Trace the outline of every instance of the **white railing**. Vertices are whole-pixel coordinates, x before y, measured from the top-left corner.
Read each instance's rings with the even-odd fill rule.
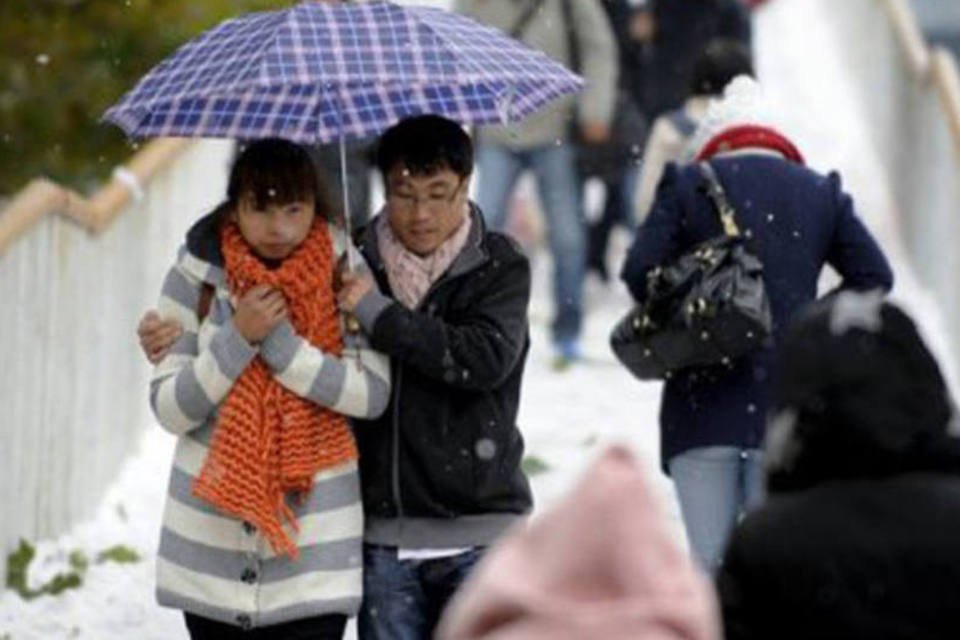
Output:
[[[0,443],[0,501],[5,511],[0,523],[0,576],[6,576],[5,558],[20,537],[35,540],[59,535],[78,521],[92,515],[108,485],[150,421],[147,397],[148,366],[138,352],[134,327],[141,312],[156,302],[161,280],[190,221],[222,198],[230,149],[229,143],[160,140],[146,146],[89,201],[46,180],[35,180],[0,211]]]
[[[882,161],[896,206],[902,239],[922,285],[930,290],[938,303],[952,342],[954,366],[960,367],[960,289],[957,276],[960,271],[960,133],[960,80],[955,59],[948,51],[927,46],[908,0],[844,0],[831,2],[831,28],[837,29],[840,40],[850,43],[837,63],[849,67],[868,127]]]

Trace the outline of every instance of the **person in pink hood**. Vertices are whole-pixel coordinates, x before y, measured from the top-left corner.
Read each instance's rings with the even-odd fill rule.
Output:
[[[629,450],[615,445],[604,452],[565,500],[532,523],[515,529],[494,547],[447,609],[435,636],[437,640],[571,640],[576,639],[629,640],[719,640],[721,633],[714,594],[708,582],[696,571],[687,556],[679,549],[638,463]]]

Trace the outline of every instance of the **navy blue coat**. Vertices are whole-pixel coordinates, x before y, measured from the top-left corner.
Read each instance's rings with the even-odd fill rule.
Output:
[[[799,308],[816,298],[819,273],[829,263],[842,277],[841,288],[890,290],[894,277],[881,248],[855,213],[851,198],[843,192],[838,174],[821,175],[795,163],[765,154],[720,156],[711,161],[735,209],[740,230],[751,238],[747,246],[763,261],[765,286],[770,300],[774,327],[771,345],[730,365],[680,371],[664,384],[660,414],[661,434],[661,462],[665,470],[670,458],[691,448],[722,445],[756,449],[762,445],[770,386],[770,378],[777,340],[786,323]],[[719,219],[702,188],[703,181],[696,165],[667,165],[650,214],[639,227],[621,275],[637,302],[644,300],[646,274],[652,267],[674,258],[696,244],[723,232]]]

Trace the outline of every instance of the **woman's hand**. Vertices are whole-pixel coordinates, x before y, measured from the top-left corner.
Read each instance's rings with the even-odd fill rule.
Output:
[[[286,318],[288,313],[285,299],[281,291],[268,285],[263,284],[255,286],[246,292],[237,303],[235,312],[233,316],[233,324],[245,339],[251,343],[259,343],[281,322]]]

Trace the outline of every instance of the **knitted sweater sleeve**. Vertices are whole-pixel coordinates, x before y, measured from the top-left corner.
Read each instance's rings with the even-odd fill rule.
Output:
[[[365,334],[344,331],[344,350],[340,357],[322,351],[297,334],[289,322],[285,321],[272,331],[261,344],[260,355],[270,367],[279,383],[303,398],[348,416],[368,419],[378,417],[387,408],[390,392],[390,371],[388,357],[371,349]]]
[[[257,353],[256,349],[246,341],[228,318],[220,327],[210,322],[209,330],[215,332],[203,350],[198,348],[200,325],[197,311],[202,285],[201,281],[176,264],[166,275],[157,309],[161,316],[178,320],[184,331],[161,362],[155,368],[150,385],[150,404],[161,426],[178,436],[203,425],[228,393],[237,379]]]
[[[379,417],[386,409],[389,402],[391,383],[389,357],[370,348],[369,337],[363,332],[346,331],[347,319],[341,315],[341,329],[345,348],[339,357],[321,350],[297,334],[290,322],[283,322],[266,337],[260,348],[260,355],[272,370],[276,381],[299,396],[347,416],[368,419]],[[353,269],[367,269],[363,256],[346,239],[343,230],[331,225],[330,230],[335,252],[340,255],[347,251],[351,252]]]

